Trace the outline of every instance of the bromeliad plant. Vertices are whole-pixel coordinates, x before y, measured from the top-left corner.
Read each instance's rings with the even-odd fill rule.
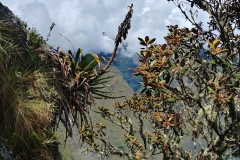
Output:
[[[59,107],[56,114],[55,119],[59,119],[65,126],[68,133],[68,136],[72,136],[72,128],[75,123],[79,127],[77,116],[79,112],[81,127],[83,123],[88,124],[90,119],[88,112],[87,106],[93,103],[93,93],[98,94],[94,88],[89,81],[94,79],[98,74],[101,70],[101,63],[104,59],[103,57],[99,57],[94,53],[86,54],[84,57],[80,48],[77,52],[73,57],[72,51],[68,51],[65,56],[62,52],[51,55],[51,60],[54,64],[54,74],[55,84],[58,89],[58,93],[63,93],[57,97],[56,102]],[[97,83],[104,83],[101,78]]]
[[[112,54],[111,58],[103,69],[102,62],[107,60],[103,57],[99,57],[96,53],[90,53],[83,56],[82,49],[78,49],[74,55],[70,50],[65,54],[61,52],[50,54],[50,61],[53,65],[54,84],[60,94],[56,99],[56,103],[58,107],[55,114],[55,121],[60,120],[64,125],[66,129],[67,136],[65,137],[72,136],[72,129],[75,124],[79,128],[84,127],[84,125],[88,125],[92,127],[91,117],[89,116],[88,107],[86,107],[94,102],[94,98],[103,98],[101,97],[110,98],[120,98],[118,97],[110,96],[106,96],[105,92],[100,90],[105,87],[103,84],[109,81],[113,77],[103,77],[102,75],[107,72],[108,69],[114,59],[119,45],[122,41],[122,38],[125,39],[130,28],[130,21],[132,16],[133,10],[131,5],[123,23],[119,27],[118,33],[115,40],[115,47]],[[80,117],[80,125],[78,119],[78,114]]]

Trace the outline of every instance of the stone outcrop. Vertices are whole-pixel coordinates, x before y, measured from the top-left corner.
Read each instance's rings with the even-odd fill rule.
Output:
[[[15,17],[13,13],[12,14],[12,10],[11,12],[8,7],[4,6],[0,1],[0,17],[1,21],[6,21],[13,20]]]
[[[0,144],[0,159],[3,160],[13,160],[13,159],[8,151],[5,146],[1,143]]]
[[[12,38],[14,37],[15,38],[14,41],[15,43],[20,45],[21,47],[25,47],[26,41],[26,31],[25,33],[26,26],[20,19],[15,16],[11,10],[9,10],[9,8],[5,6],[0,2],[0,32],[4,32],[0,34],[6,34],[3,36],[8,36]]]

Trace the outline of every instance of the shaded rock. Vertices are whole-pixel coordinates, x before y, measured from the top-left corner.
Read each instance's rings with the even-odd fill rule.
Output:
[[[5,35],[3,36],[7,36],[13,38],[13,37],[15,38],[14,41],[15,43],[24,48],[25,48],[27,40],[26,39],[26,31],[25,33],[26,28],[26,24],[22,22],[19,18],[17,18],[9,8],[5,6],[0,2],[0,31],[3,31],[3,33],[0,32],[2,34],[4,33]]]
[[[13,159],[10,154],[8,150],[6,148],[1,142],[0,145],[0,159],[3,160],[13,160]]]

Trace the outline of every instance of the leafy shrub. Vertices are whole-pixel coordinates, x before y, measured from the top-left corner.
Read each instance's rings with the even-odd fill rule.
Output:
[[[239,22],[239,3],[235,1],[194,1],[186,0],[185,2],[173,1],[192,24],[194,28],[179,28],[178,25],[172,26],[168,26],[169,33],[164,37],[166,43],[160,44],[155,44],[155,38],[151,39],[147,36],[144,38],[139,38],[140,44],[144,46],[139,53],[139,64],[135,69],[135,76],[139,76],[143,79],[141,83],[144,88],[139,95],[135,94],[124,102],[114,104],[115,110],[113,111],[103,107],[99,107],[102,117],[108,120],[125,131],[124,138],[126,144],[123,151],[106,140],[104,135],[97,133],[104,132],[107,127],[103,124],[90,134],[89,141],[90,147],[107,156],[114,154],[127,157],[130,159],[146,159],[158,154],[162,155],[162,159],[222,159],[233,156],[239,156],[239,143],[240,139],[239,132],[240,121],[239,106],[239,68],[240,64],[239,57],[239,37],[238,33],[240,28],[236,22]],[[194,6],[210,14],[209,30],[205,30],[201,23],[196,23],[195,14],[193,7],[190,11],[190,17],[182,8],[184,4]],[[184,144],[187,140],[192,146],[188,147]],[[203,49],[206,57],[201,56]],[[204,48],[204,44],[207,44],[208,48]]]

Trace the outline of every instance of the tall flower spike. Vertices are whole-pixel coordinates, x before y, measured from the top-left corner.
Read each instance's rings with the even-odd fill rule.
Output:
[[[119,45],[122,41],[121,37],[122,38],[125,40],[127,38],[128,30],[129,30],[131,25],[130,26],[131,19],[133,12],[133,4],[130,5],[132,6],[128,6],[129,10],[124,20],[118,28],[118,34],[116,36],[115,40],[115,44],[118,45]]]
[[[124,40],[125,38],[126,40],[128,31],[131,27],[131,23],[130,25],[132,15],[133,13],[133,5],[132,3],[129,7],[128,5],[129,10],[125,17],[124,21],[121,24],[118,28],[118,34],[116,36],[115,41],[115,45],[114,49],[112,53],[112,55],[106,66],[104,68],[98,75],[99,76],[95,76],[92,80],[96,79],[97,78],[106,72],[106,71],[109,67],[113,61],[116,54],[119,43],[123,42],[122,41],[122,36]]]

